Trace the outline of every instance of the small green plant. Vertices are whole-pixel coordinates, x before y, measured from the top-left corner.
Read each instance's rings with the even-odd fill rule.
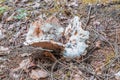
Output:
[[[2,8],[0,5],[0,15],[1,15],[9,8],[7,6],[3,6]]]
[[[17,15],[13,17],[16,19],[20,19],[18,20],[23,19],[27,16],[27,11],[24,9],[21,9],[17,10]]]

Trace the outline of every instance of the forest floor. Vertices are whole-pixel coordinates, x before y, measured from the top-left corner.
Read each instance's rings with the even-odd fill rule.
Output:
[[[120,61],[119,63],[120,57],[120,1],[103,4],[102,3],[98,4],[88,5],[89,4],[84,4],[80,1],[76,2],[70,0],[66,1],[62,0],[53,0],[55,1],[49,0],[14,0],[1,0],[0,3],[0,29],[2,33],[1,35],[0,33],[0,80],[39,80],[39,76],[45,76],[43,80],[120,80],[120,72],[118,77],[116,75],[120,70]],[[48,58],[44,57],[46,58],[41,57],[34,60],[35,64],[31,64],[28,70],[28,67],[22,67],[25,69],[17,69],[21,67],[20,65],[26,65],[24,64],[25,62],[21,64],[21,62],[34,56],[35,55],[31,55],[32,53],[39,54],[39,52],[35,52],[35,49],[24,45],[26,34],[28,31],[30,24],[38,19],[41,15],[43,15],[45,19],[53,15],[60,20],[60,24],[65,27],[67,23],[68,24],[69,19],[73,18],[75,16],[79,16],[82,23],[82,25],[83,29],[88,30],[90,33],[90,37],[88,41],[89,46],[87,50],[88,50],[86,55],[79,58],[71,59],[66,59],[62,56],[56,57],[57,60],[53,61]],[[36,64],[37,65],[37,69],[41,69],[44,70],[42,74],[38,76],[36,78],[36,75],[32,76],[31,72],[32,73],[36,68]],[[48,74],[46,78],[46,74],[46,73]]]

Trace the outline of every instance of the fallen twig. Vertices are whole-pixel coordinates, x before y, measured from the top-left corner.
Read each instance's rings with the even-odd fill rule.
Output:
[[[91,11],[92,9],[92,5],[90,3],[89,7],[90,5],[88,13],[87,21],[85,25],[85,29],[86,29],[88,24],[89,24],[90,20]]]

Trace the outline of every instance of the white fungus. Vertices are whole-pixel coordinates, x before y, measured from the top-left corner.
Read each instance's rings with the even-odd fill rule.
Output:
[[[89,32],[88,31],[84,31],[81,26],[81,22],[79,21],[79,17],[75,16],[71,21],[65,31],[65,36],[67,37],[68,35],[69,39],[68,41],[65,45],[65,49],[64,54],[65,57],[75,58],[73,57],[78,57],[85,52],[85,51],[88,46],[85,42],[89,37]]]
[[[64,47],[63,51],[62,51],[64,56],[67,57],[73,58],[78,57],[83,54],[88,46],[85,42],[86,42],[87,39],[89,39],[89,33],[88,31],[84,31],[81,26],[81,22],[79,21],[79,17],[76,16],[72,19],[71,20],[68,26],[68,28],[67,26],[65,30],[61,25],[60,27],[59,22],[57,22],[56,18],[52,18],[48,19],[49,20],[45,22],[44,20],[43,24],[41,21],[39,21],[35,23],[30,25],[30,28],[28,32],[26,38],[26,42],[24,43],[32,44],[36,42],[43,42],[47,41],[50,42],[51,40],[54,41],[55,45],[57,44],[61,44],[57,46],[59,46],[63,45]],[[61,37],[62,38],[63,35],[66,39],[64,40],[66,40],[64,44],[61,42],[60,41]],[[35,34],[36,29],[38,29],[39,35],[36,31],[37,34]]]

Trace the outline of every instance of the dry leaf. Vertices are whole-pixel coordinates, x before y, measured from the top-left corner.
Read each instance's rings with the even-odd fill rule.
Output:
[[[27,70],[30,64],[30,60],[28,59],[23,60],[19,65],[19,68],[22,69],[26,70],[26,68]]]
[[[84,80],[84,78],[80,75],[84,75],[83,74],[80,70],[74,75],[73,74],[73,79],[76,80],[81,80],[79,79]]]
[[[48,77],[48,73],[46,71],[42,70],[32,70],[30,74],[30,77],[33,79],[38,80],[39,79]]]
[[[102,69],[104,65],[105,65],[103,61],[93,61],[91,64],[93,67],[97,75],[98,73],[98,75],[102,74]]]
[[[95,45],[97,48],[101,48],[101,41],[97,41],[95,44]]]
[[[30,59],[26,59],[24,60],[20,63],[18,68],[14,69],[17,70],[22,69],[26,71],[27,72],[28,72],[28,68],[35,66],[37,66],[33,63],[32,63]]]
[[[54,16],[52,16],[46,20],[46,23],[52,23],[53,24],[60,25],[59,22],[59,20]]]

